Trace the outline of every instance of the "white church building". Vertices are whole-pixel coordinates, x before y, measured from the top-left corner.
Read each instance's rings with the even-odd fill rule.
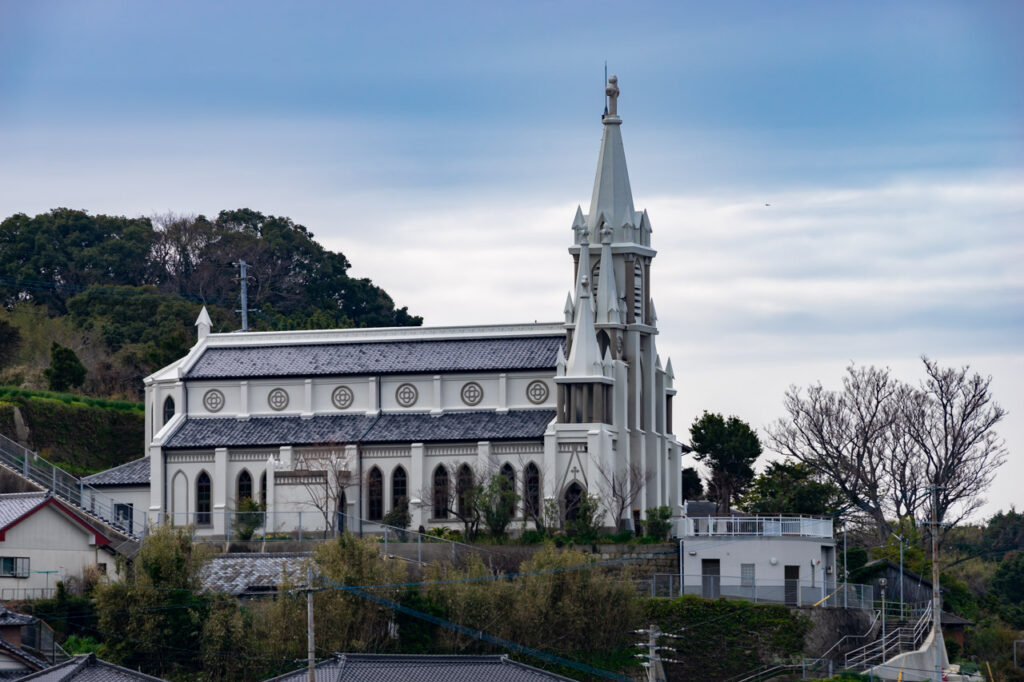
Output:
[[[654,251],[648,214],[634,208],[617,111],[618,89],[614,75],[607,86],[608,106],[589,211],[577,208],[570,230],[571,288],[559,323],[235,333],[214,334],[205,308],[197,322],[198,342],[185,357],[145,378],[146,438],[149,467],[148,520],[195,524],[200,534],[219,536],[232,534],[232,514],[245,497],[265,502],[268,533],[328,527],[339,517],[350,528],[370,531],[405,497],[412,515],[412,527],[458,526],[459,489],[473,480],[499,472],[514,482],[520,498],[515,516],[527,521],[551,500],[571,516],[583,492],[604,496],[609,481],[632,477],[643,489],[623,515],[628,526],[638,510],[665,505],[680,514],[680,458],[684,448],[672,433],[673,370],[656,352],[657,320],[649,281]],[[605,526],[617,525],[612,512],[606,512]]]

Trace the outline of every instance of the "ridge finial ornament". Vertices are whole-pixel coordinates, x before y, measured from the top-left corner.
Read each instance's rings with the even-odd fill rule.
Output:
[[[613,75],[608,78],[608,84],[606,87],[606,95],[608,98],[608,115],[613,117],[617,116],[617,101],[620,91],[617,84],[617,75]]]

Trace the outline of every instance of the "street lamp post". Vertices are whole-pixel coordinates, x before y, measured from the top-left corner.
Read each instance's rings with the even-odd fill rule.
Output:
[[[881,625],[882,629],[882,663],[884,663],[886,659],[886,606],[885,601],[887,580],[884,578],[879,579],[879,583],[881,590],[882,610],[882,621]]]

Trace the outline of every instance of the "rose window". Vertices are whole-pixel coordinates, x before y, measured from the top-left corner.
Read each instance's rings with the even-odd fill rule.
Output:
[[[475,406],[479,404],[483,398],[484,394],[483,390],[479,383],[475,382],[468,382],[462,387],[461,394],[461,398],[464,403],[469,406]]]
[[[216,389],[211,389],[206,392],[203,397],[203,406],[210,412],[217,412],[222,409],[225,403],[225,399],[223,393]]]
[[[396,400],[401,407],[411,407],[418,401],[418,392],[415,386],[405,382],[398,387],[395,394]]]
[[[289,397],[287,392],[281,388],[274,388],[268,395],[268,404],[273,410],[278,411],[285,409],[289,403]]]
[[[334,406],[339,409],[342,410],[349,408],[352,404],[354,400],[354,396],[352,390],[346,386],[338,386],[332,393],[331,399]]]
[[[548,398],[549,390],[545,382],[540,380],[536,380],[527,385],[526,394],[529,401],[534,404],[543,404]]]

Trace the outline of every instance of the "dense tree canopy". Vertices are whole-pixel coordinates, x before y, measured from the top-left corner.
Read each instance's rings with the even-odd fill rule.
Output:
[[[756,477],[742,498],[741,505],[748,512],[758,514],[799,514],[825,516],[833,514],[842,506],[843,501],[838,489],[830,483],[817,480],[812,470],[805,464],[798,462],[771,462],[763,473]]]
[[[720,414],[709,413],[705,411],[702,416],[696,419],[690,428],[691,442],[696,459],[708,465],[711,471],[709,498],[717,501],[720,509],[727,513],[738,496],[746,489],[754,475],[753,464],[762,451],[762,447],[755,431],[736,416],[731,416],[727,419]]]
[[[82,347],[102,340],[103,357],[84,359],[91,375],[86,388],[93,392],[138,392],[140,377],[184,354],[196,339],[193,324],[202,304],[208,307],[217,331],[238,329],[239,261],[247,262],[249,328],[263,330],[419,325],[423,320],[396,306],[388,294],[368,279],[349,277],[349,260],[318,245],[310,231],[286,217],[269,216],[247,208],[220,212],[213,221],[203,216],[164,215],[151,218],[131,218],[90,214],[84,211],[61,208],[31,217],[18,213],[0,222],[0,305],[10,312],[16,305],[42,307],[48,316],[69,316],[75,327],[86,335]],[[1,328],[0,352],[6,363],[16,364],[18,329]]]

